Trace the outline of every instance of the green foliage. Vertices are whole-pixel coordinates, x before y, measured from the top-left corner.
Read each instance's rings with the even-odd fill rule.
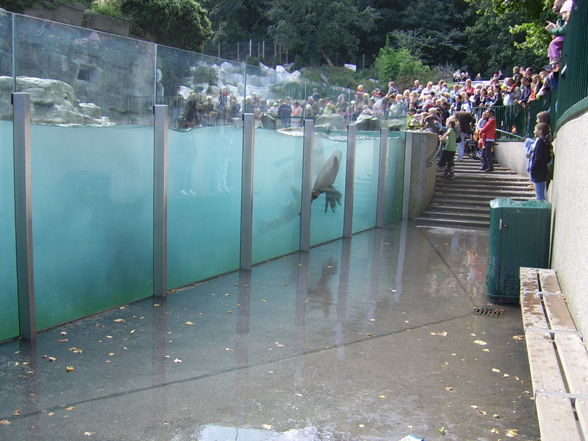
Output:
[[[416,79],[425,82],[433,79],[434,73],[430,67],[423,64],[421,60],[411,54],[407,48],[394,49],[388,46],[381,49],[376,60],[376,68],[378,73],[378,77],[383,80],[394,80],[396,83],[404,88]]]
[[[9,11],[20,13],[24,10],[32,6],[36,3],[42,3],[46,7],[50,9],[59,7],[59,6],[72,3],[86,5],[90,6],[91,0],[0,0],[0,7],[1,7]]]
[[[351,89],[355,89],[358,83],[365,84],[368,88],[379,87],[380,84],[369,80],[377,75],[374,70],[360,70],[356,72],[343,67],[335,67],[323,66],[321,67],[310,67],[302,69],[302,78],[316,84],[327,83],[332,85]]]
[[[266,13],[266,17],[270,25],[268,30],[271,37],[289,51],[292,56],[300,56],[308,63],[317,65],[321,60],[329,65],[340,64],[348,60],[356,54],[359,46],[359,36],[373,28],[376,15],[373,8],[367,7],[360,11],[353,0],[300,0],[296,1],[286,0],[274,0]]]
[[[257,66],[259,66],[260,60],[260,59],[254,56],[247,55],[245,59],[245,62],[250,65]]]
[[[119,18],[125,18],[125,17],[121,10],[121,0],[94,0],[91,6],[91,10],[94,12]]]
[[[204,64],[200,64],[194,68],[192,73],[193,77],[194,84],[205,83],[211,85],[216,85],[218,81],[217,75],[215,70],[210,66]]]
[[[132,19],[137,27],[133,29],[143,35],[150,34],[154,36],[157,42],[168,45],[197,51],[201,51],[204,43],[211,35],[211,25],[205,9],[194,0],[121,0],[121,11]]]

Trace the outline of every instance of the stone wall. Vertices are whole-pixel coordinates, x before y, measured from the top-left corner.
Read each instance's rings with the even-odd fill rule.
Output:
[[[551,267],[557,270],[559,279],[578,328],[584,335],[588,335],[588,215],[588,191],[586,190],[588,173],[584,160],[588,151],[588,111],[572,120],[558,130],[555,145],[555,160],[554,179],[550,188],[549,197],[554,207]]]
[[[499,164],[510,168],[518,174],[524,176],[528,176],[527,168],[528,164],[528,160],[526,157],[526,153],[523,142],[518,142],[511,141],[507,142],[498,142],[495,148],[495,156]]]

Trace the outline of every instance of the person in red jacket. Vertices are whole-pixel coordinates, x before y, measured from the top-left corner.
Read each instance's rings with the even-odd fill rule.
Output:
[[[480,131],[480,138],[484,140],[484,145],[482,153],[482,166],[481,170],[489,172],[492,172],[494,167],[494,145],[496,138],[496,121],[493,109],[489,109],[485,112],[487,115],[487,121]]]

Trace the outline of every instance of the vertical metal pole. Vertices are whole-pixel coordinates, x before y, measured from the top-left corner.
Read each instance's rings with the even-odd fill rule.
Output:
[[[265,40],[263,40],[262,43],[262,59],[265,60]]]
[[[10,14],[12,19],[12,39],[11,43],[12,47],[12,58],[11,62],[12,70],[12,92],[16,92],[16,80],[17,76],[16,65],[16,54],[17,50],[16,45],[16,14]]]
[[[252,54],[252,39],[250,39],[249,42],[249,55],[251,58]]]
[[[311,160],[313,148],[314,134],[314,120],[310,119],[304,119],[304,126],[303,160],[302,169],[301,209],[300,232],[300,251],[309,251],[310,247],[311,229],[311,209],[312,193],[311,170]]]
[[[405,220],[409,218],[409,213],[411,174],[412,156],[413,144],[413,140],[414,134],[406,132],[405,140],[405,153],[404,176],[403,191],[402,214],[402,219]]]
[[[254,115],[250,113],[243,115],[243,138],[242,161],[242,176],[241,199],[241,224],[240,247],[240,269],[248,271],[252,268],[252,225],[253,197],[254,147],[255,140]]]
[[[218,44],[217,57],[220,58],[221,56],[221,43],[219,40]]]
[[[14,117],[13,122],[14,184],[16,239],[17,281],[20,336],[29,341],[34,341],[36,336],[36,318],[33,256],[32,215],[31,192],[31,171],[30,132],[31,126],[30,93],[13,93],[12,97]]]
[[[354,183],[355,156],[356,144],[356,128],[355,124],[348,124],[347,156],[346,165],[346,176],[345,189],[344,216],[343,237],[348,238],[352,238],[353,203]]]
[[[168,156],[168,105],[154,105],[154,144],[153,213],[154,224],[153,229],[153,262],[154,296],[161,297],[165,297],[167,290],[167,188]]]
[[[376,227],[381,229],[384,225],[385,191],[388,151],[388,144],[389,128],[382,128],[380,132],[380,150],[379,159],[378,178],[377,197],[376,220]]]
[[[157,104],[157,54],[158,46],[159,45],[155,44],[155,52],[154,67],[153,76],[154,74],[153,89],[153,105]]]

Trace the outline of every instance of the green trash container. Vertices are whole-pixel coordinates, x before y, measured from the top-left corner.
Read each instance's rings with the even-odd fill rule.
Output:
[[[519,268],[523,266],[527,267],[546,268],[548,264],[550,243],[551,202],[535,200],[525,201],[517,201],[510,199],[495,199],[490,202],[490,225],[488,262],[486,283],[487,287],[487,294],[491,301],[498,303],[519,303]]]

